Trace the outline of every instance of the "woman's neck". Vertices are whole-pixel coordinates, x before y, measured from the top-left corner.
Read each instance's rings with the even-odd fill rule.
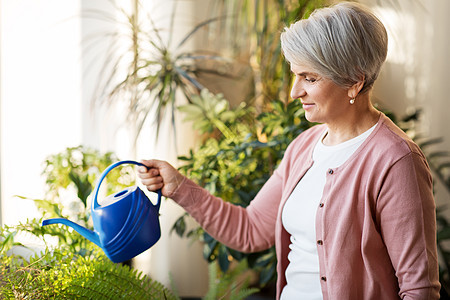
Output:
[[[368,96],[364,97],[358,97],[357,101],[349,107],[347,114],[334,122],[327,123],[328,131],[322,141],[325,145],[330,146],[336,145],[358,136],[368,130],[378,122],[381,112],[374,108],[369,100]]]

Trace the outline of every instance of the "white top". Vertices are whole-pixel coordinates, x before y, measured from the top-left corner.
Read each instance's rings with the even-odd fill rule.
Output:
[[[283,207],[282,216],[282,223],[284,227],[291,236],[290,252],[288,258],[290,262],[286,270],[286,274],[287,284],[284,288],[281,295],[282,300],[298,299],[307,300],[323,299],[320,283],[318,254],[315,227],[315,218],[317,209],[322,197],[323,190],[326,182],[326,172],[331,168],[335,168],[340,166],[351,156],[370,134],[374,129],[376,125],[362,134],[352,139],[337,145],[331,146],[324,145],[322,141],[327,131],[322,134],[313,151],[313,165],[300,180]]]

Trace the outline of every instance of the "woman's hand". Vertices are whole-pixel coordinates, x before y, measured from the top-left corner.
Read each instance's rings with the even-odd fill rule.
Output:
[[[183,180],[184,176],[178,172],[175,168],[165,161],[155,160],[142,160],[141,162],[149,168],[146,168],[142,166],[138,168],[138,175],[142,183],[146,186],[149,191],[156,191],[161,188],[162,195],[170,198],[174,193],[177,189]]]

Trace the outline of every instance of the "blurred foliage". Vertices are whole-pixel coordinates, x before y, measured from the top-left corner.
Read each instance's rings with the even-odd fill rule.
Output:
[[[147,119],[154,120],[157,125],[157,135],[162,120],[166,115],[170,116],[173,127],[175,123],[174,114],[176,99],[181,93],[189,102],[192,95],[198,94],[203,86],[197,79],[198,73],[224,75],[215,68],[199,68],[198,63],[202,61],[216,61],[220,63],[229,63],[228,59],[210,52],[187,50],[187,44],[191,43],[193,38],[200,29],[219,19],[214,17],[199,21],[183,36],[175,40],[174,30],[178,16],[177,5],[179,1],[166,2],[167,7],[171,7],[169,25],[166,29],[155,23],[154,17],[149,10],[153,9],[145,1],[133,0],[131,4],[131,9],[127,10],[118,3],[110,1],[113,8],[113,13],[105,11],[91,10],[84,10],[83,17],[107,22],[111,31],[106,34],[111,38],[107,52],[98,53],[102,66],[98,79],[97,90],[93,100],[109,105],[119,103],[126,103],[128,120],[135,128],[134,136],[136,140]],[[104,43],[104,34],[94,37],[93,43]],[[149,118],[149,114],[155,114]]]
[[[78,197],[85,207],[87,206],[87,200],[93,189],[96,181],[101,173],[110,165],[119,159],[111,152],[107,152],[102,154],[97,150],[81,146],[66,148],[63,152],[48,156],[44,163],[44,169],[42,174],[45,178],[47,189],[47,196],[53,199],[60,198],[61,188],[66,189],[72,186],[76,188]],[[130,167],[120,170],[113,170],[108,174],[106,186],[106,193],[109,194],[117,192],[133,183],[135,178],[131,168]]]
[[[263,104],[269,103],[276,99],[282,100],[286,105],[289,101],[290,86],[291,84],[290,67],[286,62],[282,54],[280,42],[280,34],[283,28],[300,19],[308,17],[314,9],[324,6],[330,2],[326,0],[277,0],[269,1],[251,0],[247,1],[235,0],[219,0],[211,2],[209,10],[220,16],[226,16],[215,22],[208,24],[209,34],[209,40],[208,45],[215,51],[249,65],[253,71],[256,94],[254,98]]]
[[[270,113],[257,113],[254,108],[244,105],[234,108],[229,108],[226,100],[220,95],[215,95],[203,90],[199,98],[193,98],[193,103],[179,108],[202,134],[208,133],[199,147],[187,156],[178,157],[185,163],[179,170],[215,195],[229,202],[246,207],[271,175],[280,161],[288,144],[299,134],[314,125],[306,121],[300,101],[292,101],[286,105],[280,101],[272,101]],[[218,242],[200,228],[186,229],[186,215],[182,215],[175,223],[173,229],[178,235],[199,238],[204,242],[204,257],[210,262],[217,261],[222,272],[228,272],[232,260],[240,261],[245,260],[249,267],[258,271],[260,285],[264,286],[275,278],[276,272],[276,263],[275,252],[273,248],[258,253],[246,254],[233,250]]]
[[[203,299],[206,300],[225,299],[234,300],[242,300],[259,291],[257,288],[250,288],[250,276],[248,273],[248,267],[245,260],[243,260],[236,265],[230,272],[224,273],[219,270],[216,262],[209,264],[209,287],[208,292]]]
[[[112,11],[86,10],[82,12],[84,18],[105,22],[110,25],[108,32],[92,36],[87,51],[91,52],[101,63],[94,100],[109,105],[119,103],[126,104],[128,120],[134,127],[136,140],[148,118],[157,124],[157,135],[162,119],[168,115],[175,126],[175,110],[177,94],[183,94],[188,102],[204,88],[209,88],[211,84],[199,81],[202,76],[217,75],[218,80],[230,78],[239,80],[236,75],[223,71],[235,63],[247,65],[252,70],[254,81],[250,82],[256,92],[253,99],[262,99],[262,102],[280,99],[287,103],[290,85],[290,70],[281,53],[280,42],[280,31],[286,26],[294,21],[308,16],[316,8],[327,4],[328,0],[286,0],[264,1],[219,0],[207,2],[207,17],[197,23],[180,38],[175,39],[174,29],[178,24],[180,12],[177,7],[179,1],[171,1],[168,5],[170,13],[167,29],[156,23],[150,11],[152,7],[146,2],[133,0],[128,10],[111,0]],[[95,53],[94,45],[105,42],[105,35],[109,38],[108,50]],[[200,47],[196,45],[203,37],[204,41]],[[193,47],[203,49],[189,49]]]
[[[82,146],[65,148],[62,152],[49,156],[44,163],[44,169],[42,174],[45,179],[46,187],[45,199],[33,199],[22,196],[18,198],[33,200],[43,218],[30,220],[23,224],[19,224],[16,228],[42,238],[47,234],[58,238],[60,245],[64,245],[76,253],[84,253],[90,242],[77,233],[73,233],[72,229],[62,225],[41,227],[41,220],[51,218],[67,218],[89,229],[93,228],[90,218],[90,196],[103,170],[119,159],[114,154],[109,152],[103,154],[96,150]],[[125,167],[113,169],[106,178],[103,184],[106,194],[111,194],[122,190],[126,187],[134,184],[135,176],[132,167],[126,165]]]

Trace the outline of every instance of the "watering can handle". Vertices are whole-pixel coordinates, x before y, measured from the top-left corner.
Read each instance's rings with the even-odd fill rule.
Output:
[[[116,167],[123,164],[133,164],[146,167],[148,170],[148,167],[142,163],[130,160],[124,160],[126,161],[121,161],[114,163],[111,165],[106,169],[104,171],[101,175],[100,179],[95,189],[94,194],[94,198],[92,202],[92,210],[95,209],[100,206],[98,203],[97,199],[101,183],[109,172]],[[155,206],[159,208],[161,201],[161,190],[157,190],[158,198],[157,203]]]

